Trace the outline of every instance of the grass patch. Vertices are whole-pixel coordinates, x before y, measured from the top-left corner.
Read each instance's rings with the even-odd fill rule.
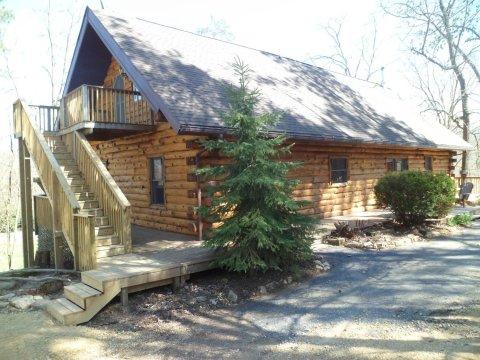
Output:
[[[450,226],[466,225],[470,225],[472,221],[472,215],[468,214],[464,214],[460,215],[455,215],[454,217],[450,218],[447,220],[447,224]]]

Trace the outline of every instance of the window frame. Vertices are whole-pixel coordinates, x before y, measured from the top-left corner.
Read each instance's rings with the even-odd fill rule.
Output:
[[[149,158],[149,164],[150,178],[149,176],[150,184],[150,198],[151,206],[156,207],[166,207],[165,180],[165,161],[163,156],[158,156]],[[163,191],[163,202],[159,203],[159,202],[155,203],[154,182],[161,182],[162,187]],[[160,160],[161,162],[162,176],[162,180],[154,179],[155,172],[154,171],[154,164],[156,160]]]
[[[133,96],[133,100],[136,102],[142,101],[142,96],[140,92],[138,87],[132,82],[132,90],[133,92],[137,92],[140,94],[134,94]]]
[[[429,172],[433,172],[433,157],[431,156],[425,156],[424,159],[425,165],[424,163],[425,171]],[[427,162],[428,164],[430,166],[427,166]]]
[[[349,180],[350,173],[349,168],[349,158],[344,156],[337,156],[333,157],[330,157],[329,160],[330,180],[329,178],[330,184],[344,184],[348,182]],[[334,169],[333,166],[333,161],[336,160],[345,160],[347,166],[343,169]],[[335,181],[333,176],[334,172],[345,172],[345,181]]]
[[[388,172],[395,171],[403,171],[408,170],[409,166],[408,165],[408,158],[386,158],[386,163],[385,161],[387,173]],[[398,163],[405,164],[405,168],[400,168],[402,169],[398,170],[397,165]],[[392,169],[389,169],[388,163],[390,162],[394,165],[392,165]]]

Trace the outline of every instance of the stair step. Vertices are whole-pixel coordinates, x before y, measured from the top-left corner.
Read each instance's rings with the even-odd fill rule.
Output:
[[[69,166],[78,166],[75,161],[76,160],[70,159],[57,159],[58,164],[59,162],[60,167]]]
[[[74,194],[77,200],[81,201],[90,200],[94,200],[95,198],[95,194],[91,192],[75,192]]]
[[[72,156],[69,152],[64,152],[62,153],[55,153],[54,155],[57,160],[70,160],[74,161],[73,157]]]
[[[82,173],[77,169],[75,170],[64,170],[63,172],[67,178],[70,177],[82,177]]]
[[[84,185],[77,184],[75,184],[70,186],[72,190],[74,193],[89,192],[90,190],[88,186],[89,185],[83,184]]]
[[[77,164],[63,165],[62,166],[59,162],[60,166],[60,167],[64,173],[70,171],[79,171],[78,165]]]
[[[91,299],[101,295],[103,293],[83,283],[77,283],[64,287],[64,296],[70,301],[79,306],[83,309],[87,309]]]
[[[102,251],[105,246],[119,245],[120,241],[119,240],[119,236],[111,234],[113,235],[102,235],[96,236],[97,251],[99,247],[102,247]]]
[[[97,216],[95,219],[95,224],[96,226],[109,225],[109,218],[106,216]]]
[[[79,205],[80,205],[81,209],[86,209],[99,208],[99,204],[98,200],[85,200],[83,201],[78,201]]]
[[[102,225],[100,226],[96,226],[95,229],[95,234],[97,237],[102,236],[110,236],[114,234],[114,231],[112,226],[110,225]]]
[[[103,217],[104,215],[104,210],[101,208],[84,208],[86,209],[81,209],[80,213],[83,214],[93,215],[97,217]]]
[[[97,246],[97,252],[96,250],[97,259],[107,257],[125,254],[125,250],[123,245],[110,245],[108,246]]]
[[[68,150],[66,146],[64,145],[54,145],[50,147],[54,155],[62,153],[68,153]]]
[[[47,311],[55,318],[59,321],[66,325],[73,323],[76,315],[85,311],[80,307],[65,298],[60,298],[50,301],[47,305]]]
[[[70,185],[85,185],[85,180],[82,178],[67,178],[67,183]]]

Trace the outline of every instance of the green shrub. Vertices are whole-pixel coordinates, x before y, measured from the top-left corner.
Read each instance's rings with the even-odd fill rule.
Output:
[[[401,172],[392,172],[380,179],[374,189],[378,205],[382,207],[389,207],[392,211],[397,221],[405,225],[409,225],[421,223],[427,218],[444,217],[454,205],[456,191],[454,182],[448,175],[417,171],[403,171]]]
[[[460,215],[456,215],[448,220],[447,223],[449,226],[466,225],[470,225],[472,221],[472,216],[469,214],[464,214]]]

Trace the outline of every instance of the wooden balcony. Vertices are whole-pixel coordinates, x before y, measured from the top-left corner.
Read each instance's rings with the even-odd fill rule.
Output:
[[[65,96],[61,101],[60,107],[42,106],[34,106],[36,123],[44,132],[52,132],[59,136],[73,131],[80,130],[91,140],[101,140],[154,131],[154,114],[149,104],[144,99],[139,92],[107,88],[88,85],[82,85]]]

